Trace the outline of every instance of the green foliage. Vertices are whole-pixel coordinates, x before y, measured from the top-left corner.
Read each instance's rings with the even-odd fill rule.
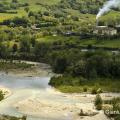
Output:
[[[97,94],[97,88],[95,86],[93,89],[92,87],[91,94]]]
[[[42,57],[46,55],[46,54],[50,49],[49,50],[49,45],[44,43],[36,43],[34,48],[34,52],[35,56]],[[32,44],[33,46],[33,43]]]
[[[76,78],[78,77],[75,78],[71,76],[63,76],[65,77],[60,76],[58,77],[53,77],[49,83],[50,85],[58,87],[57,86],[65,85],[68,86],[76,86],[83,85],[81,84],[85,82],[83,81],[87,80],[82,77]],[[57,83],[56,81],[57,79]]]
[[[97,80],[87,80],[83,78],[69,77],[71,76],[67,77],[69,76],[64,77],[66,76],[63,76],[59,77],[54,77],[51,79],[49,84],[55,87],[60,90],[60,91],[70,93],[68,92],[72,93],[76,92],[79,93],[84,92],[83,90],[85,89],[85,92],[87,87],[87,92],[97,94],[101,93],[105,91],[110,92],[120,92],[119,88],[120,84],[119,79],[118,80],[112,79],[108,79],[104,78],[100,79],[100,78],[98,79],[97,77]]]
[[[97,94],[99,94],[103,92],[103,91],[100,87],[97,91]]]
[[[83,89],[83,92],[87,92],[88,90],[87,86],[86,88],[85,86]]]
[[[13,52],[17,52],[18,50],[18,45],[16,44],[14,44],[12,48],[13,50]]]
[[[26,120],[28,118],[26,116],[20,117],[11,116],[7,115],[0,115],[0,118],[3,120]]]
[[[95,103],[94,103],[96,107],[97,110],[101,110],[102,108],[103,101],[100,95],[98,94],[97,94],[95,99]]]
[[[9,25],[8,26],[12,24],[14,24],[14,26],[22,26],[27,27],[28,23],[29,23],[28,18],[24,17],[20,18],[19,17],[15,17],[15,18],[3,21],[4,26],[5,25]]]
[[[0,91],[0,101],[4,99],[4,95],[2,91]]]
[[[108,104],[112,106],[112,108],[110,109],[108,108],[104,109],[104,112],[107,116],[114,119],[115,120],[119,120],[120,116],[118,113],[120,112],[120,98],[119,97],[115,97],[117,98],[113,98],[112,100],[106,100],[105,99],[104,104]],[[110,111],[109,115],[108,113],[106,114],[106,111]]]
[[[20,46],[20,52],[28,52],[29,54],[30,50],[30,36],[26,35],[25,35],[21,37]]]
[[[0,43],[0,58],[7,58],[7,57],[9,53],[9,49],[7,49],[7,47],[3,44]]]
[[[27,64],[23,62],[19,62],[7,61],[2,61],[1,59],[0,64],[0,70],[5,70],[5,71],[13,69],[22,69],[22,70],[31,68],[33,65]]]
[[[67,61],[65,57],[60,56],[56,58],[53,68],[54,72],[59,73],[64,73],[64,72],[66,69],[67,65]]]
[[[27,120],[27,116],[24,115],[22,118],[22,120]]]

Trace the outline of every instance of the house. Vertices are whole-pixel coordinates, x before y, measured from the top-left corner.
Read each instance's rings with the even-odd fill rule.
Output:
[[[114,27],[102,26],[96,26],[95,30],[93,32],[94,34],[101,35],[109,35],[110,36],[117,35],[117,29],[113,28]]]
[[[31,26],[31,29],[36,30],[40,30],[40,28],[38,28],[36,24],[35,24]]]
[[[116,25],[115,28],[116,28],[118,33],[120,33],[120,25]]]

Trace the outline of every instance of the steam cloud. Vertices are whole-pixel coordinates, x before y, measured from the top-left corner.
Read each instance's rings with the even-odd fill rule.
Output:
[[[102,8],[103,9],[100,9],[96,17],[96,19],[97,19],[103,15],[104,14],[108,12],[113,8],[118,8],[120,5],[120,0],[110,0],[106,2]]]

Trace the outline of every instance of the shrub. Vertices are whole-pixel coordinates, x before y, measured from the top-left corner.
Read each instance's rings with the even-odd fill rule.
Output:
[[[0,91],[0,101],[4,99],[4,95],[2,91]]]
[[[79,115],[82,116],[86,116],[84,112],[83,113],[83,109],[81,109]]]
[[[93,89],[92,87],[91,94],[97,94],[97,88],[95,86]]]
[[[99,94],[103,92],[101,88],[100,87],[97,91],[97,94]]]
[[[86,88],[85,86],[83,89],[83,92],[87,92],[88,90],[87,86]]]
[[[118,111],[120,113],[120,97],[116,97],[118,98],[114,98],[111,100],[104,101],[105,104],[110,104],[108,105],[112,107],[110,108],[108,107],[104,109],[104,111],[105,115],[109,117],[109,118],[113,118],[115,120],[120,120],[120,114],[118,114]],[[114,111],[109,113],[109,114],[105,112],[108,111]],[[114,113],[115,111],[115,115]]]
[[[101,110],[102,108],[103,101],[102,100],[101,96],[98,94],[97,94],[95,99],[95,103],[94,103],[97,110]]]
[[[22,120],[26,120],[27,118],[27,116],[25,115],[23,115]]]

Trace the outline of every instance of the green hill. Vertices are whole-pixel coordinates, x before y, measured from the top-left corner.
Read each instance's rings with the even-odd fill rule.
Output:
[[[13,11],[18,12],[16,14],[10,13],[12,14],[4,12],[0,12],[0,16],[0,21],[2,21],[6,19],[12,18],[16,16],[20,17],[25,16],[27,15],[25,11],[24,10],[25,7],[20,7],[16,9],[11,8],[11,10],[9,6],[13,6],[11,5],[10,5],[12,0],[7,0],[3,1],[5,0],[0,0],[0,6],[5,6],[5,9],[9,12],[10,11],[15,12]],[[39,4],[37,3],[45,5],[49,5],[49,6],[57,4],[60,0],[43,0],[45,1],[41,0],[18,0],[19,4],[20,4],[28,3],[30,5],[28,6],[31,11],[39,11],[40,10],[45,11],[46,9],[46,7],[41,5],[37,5]],[[0,11],[1,11],[2,8],[0,8]],[[8,6],[8,10],[7,8]]]
[[[24,9],[27,7],[28,7],[30,11],[40,11],[44,12],[45,11],[49,11],[51,13],[55,13],[61,14],[66,13],[67,15],[71,15],[79,17],[81,21],[91,21],[95,20],[96,15],[99,9],[100,8],[104,5],[102,4],[107,0],[100,0],[102,1],[94,0],[43,0],[17,0],[17,3],[13,3],[14,0],[0,0],[0,7],[1,5],[0,12],[0,21],[2,21],[6,19],[12,18],[16,16],[20,17],[25,16],[27,16],[27,14]],[[108,19],[112,17],[114,19],[119,16],[119,11],[115,11],[115,12],[110,13],[106,16],[102,18],[104,19]]]
[[[101,1],[95,0],[43,0],[0,0],[0,23],[6,26],[7,27],[11,26],[14,27],[21,27],[19,26],[27,27],[31,28],[31,26],[37,25],[38,28],[40,28],[40,32],[34,34],[37,36],[37,40],[39,41],[58,41],[62,39],[67,39],[62,36],[56,36],[55,40],[54,40],[52,35],[57,33],[62,35],[65,34],[70,31],[70,32],[74,32],[78,34],[83,34],[83,35],[87,33],[89,34],[93,33],[93,30],[96,24],[96,14],[97,14],[99,10],[103,5],[106,0],[99,0]],[[113,25],[120,24],[120,11],[118,8],[117,10],[113,10],[101,17],[99,23],[102,25]],[[77,36],[77,40],[75,36],[75,39],[79,42],[81,46],[85,46],[92,45],[105,47],[118,48],[119,44],[120,43],[118,39],[115,39],[116,42],[113,45],[113,41],[105,41],[98,42],[98,40],[94,40],[88,39],[85,41],[79,41],[79,36]],[[17,24],[22,22],[25,24]],[[51,36],[48,40],[47,36]],[[18,17],[17,19],[14,17]],[[13,44],[13,42],[10,43]],[[9,28],[4,28],[7,29]]]

